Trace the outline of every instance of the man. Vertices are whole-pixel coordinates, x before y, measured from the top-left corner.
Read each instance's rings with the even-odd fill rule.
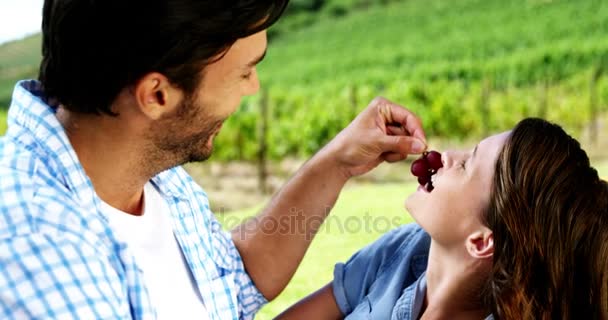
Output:
[[[43,57],[38,81],[22,81],[16,86],[10,111],[8,132],[0,141],[0,318],[131,319],[251,319],[263,304],[277,296],[289,282],[317,230],[270,232],[262,226],[299,214],[307,221],[324,219],[348,178],[365,173],[384,161],[400,161],[410,153],[423,152],[425,138],[419,121],[412,113],[383,99],[376,99],[341,134],[309,160],[273,199],[258,217],[230,233],[224,233],[209,208],[207,197],[179,165],[192,161],[203,161],[211,155],[213,140],[224,122],[238,107],[242,97],[257,92],[259,85],[255,66],[266,54],[266,29],[280,17],[288,0],[243,0],[221,1],[181,0],[46,0],[43,12]]]

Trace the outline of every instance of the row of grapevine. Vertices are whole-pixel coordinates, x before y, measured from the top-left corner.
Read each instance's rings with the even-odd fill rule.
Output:
[[[482,137],[490,133],[508,129],[521,119],[528,116],[540,116],[560,123],[575,135],[580,135],[590,122],[591,117],[590,98],[593,69],[564,81],[552,83],[550,79],[539,81],[536,85],[523,87],[502,85],[497,87],[493,78],[475,82],[443,80],[421,82],[407,81],[397,81],[382,89],[363,85],[329,88],[312,96],[308,95],[306,90],[268,90],[268,101],[267,150],[269,158],[280,159],[288,156],[307,157],[317,151],[343,128],[377,95],[382,95],[409,108],[422,118],[428,135],[455,138]],[[228,160],[232,159],[255,160],[258,150],[260,115],[260,99],[254,98],[247,101],[243,106],[225,125],[216,144],[216,159]],[[608,77],[604,76],[593,84],[600,112],[608,111]]]
[[[270,114],[267,137],[269,157],[276,158],[291,156],[305,157],[315,152],[345,126],[375,96],[382,95],[405,105],[419,114],[429,135],[451,138],[475,138],[508,128],[525,116],[540,116],[559,122],[578,135],[591,124],[594,116],[606,109],[608,91],[605,76],[592,81],[595,70],[608,70],[608,7],[605,1],[591,0],[551,0],[466,0],[456,1],[434,0],[391,1],[385,6],[373,6],[364,11],[353,11],[340,18],[318,18],[313,24],[271,41],[267,59],[259,68],[263,87],[268,89]],[[256,130],[259,120],[259,106],[256,99],[250,99],[228,124],[220,136],[217,151],[220,159],[253,159],[257,149]],[[346,0],[328,2],[327,7],[341,3],[364,3]]]

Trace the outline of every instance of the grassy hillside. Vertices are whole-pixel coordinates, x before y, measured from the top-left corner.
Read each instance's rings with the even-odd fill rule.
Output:
[[[21,40],[10,42],[0,45],[0,109],[4,109],[9,106],[11,94],[15,83],[18,79],[32,78],[36,78],[38,71],[38,67],[41,56],[40,42],[41,40],[41,35],[34,35]]]
[[[281,38],[272,44],[267,61],[261,69],[266,84],[292,86],[310,86],[311,91],[321,83],[364,84],[385,84],[402,79],[477,79],[487,74],[506,72],[503,79],[519,84],[534,83],[545,74],[557,79],[571,75],[596,62],[608,50],[608,6],[605,2],[592,0],[572,1],[561,0],[545,1],[464,0],[455,1],[420,0],[402,2],[355,13],[339,20],[325,19],[310,27]]]
[[[7,115],[5,111],[0,109],[0,135],[3,135],[6,131],[7,126],[7,122],[6,117]]]

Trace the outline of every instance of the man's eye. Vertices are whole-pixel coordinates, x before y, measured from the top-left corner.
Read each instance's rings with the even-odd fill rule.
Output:
[[[252,72],[249,72],[241,76],[243,79],[250,79],[252,75]]]
[[[466,170],[466,160],[462,160],[460,163],[460,168],[464,170],[465,168]]]

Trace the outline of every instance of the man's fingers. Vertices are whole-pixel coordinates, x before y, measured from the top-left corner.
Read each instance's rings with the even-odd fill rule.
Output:
[[[383,155],[383,159],[387,162],[392,163],[401,161],[407,158],[407,155],[405,155],[397,153],[388,153]]]
[[[421,120],[413,113],[406,109],[400,106],[392,105],[391,109],[392,113],[392,117],[394,121],[401,124],[406,132],[410,133],[411,136],[420,139],[418,140],[426,141],[426,137],[423,129]]]
[[[379,145],[382,149],[382,153],[395,153],[406,156],[409,154],[419,154],[425,151],[427,147],[425,143],[421,140],[417,138],[413,137],[405,136],[394,136],[388,135],[382,137]]]
[[[386,124],[397,123],[401,124],[405,132],[409,132],[412,136],[426,142],[426,137],[423,129],[421,120],[413,113],[405,108],[389,101],[389,100],[382,98],[377,98],[372,101],[372,105],[376,105]]]
[[[387,128],[387,133],[390,135],[395,135],[393,136],[402,135],[408,135],[408,134],[404,128],[402,126],[388,125]]]

